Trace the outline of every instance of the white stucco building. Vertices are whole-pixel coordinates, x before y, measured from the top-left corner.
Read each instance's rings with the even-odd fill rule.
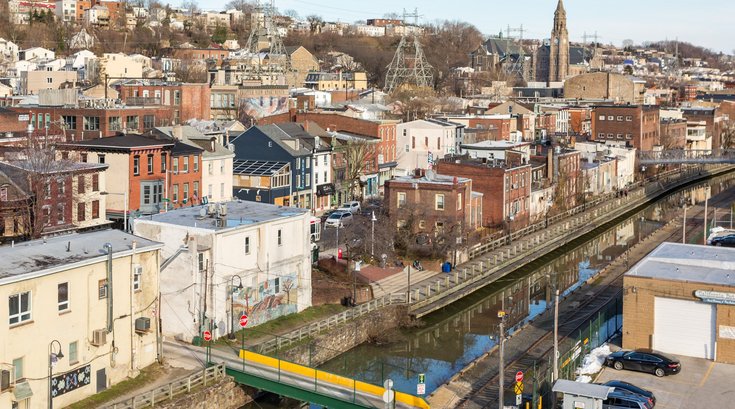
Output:
[[[574,149],[581,152],[580,157],[589,161],[593,161],[597,158],[616,159],[613,186],[622,189],[634,182],[636,154],[636,148],[624,147],[624,142],[618,145],[613,142],[608,143],[586,142],[575,142]]]
[[[428,119],[396,124],[397,140],[397,151],[396,155],[397,167],[396,173],[403,175],[410,175],[415,168],[431,169],[434,163],[446,155],[457,154],[463,141],[464,125],[452,122]]]
[[[246,201],[232,201],[225,203],[183,208],[135,220],[134,229],[137,235],[164,243],[161,279],[163,334],[189,341],[210,327],[215,338],[228,334],[235,320],[235,330],[239,329],[237,321],[244,311],[248,313],[250,327],[278,317],[300,311],[311,306],[310,215],[307,210]],[[234,306],[234,315],[230,309],[231,301]]]

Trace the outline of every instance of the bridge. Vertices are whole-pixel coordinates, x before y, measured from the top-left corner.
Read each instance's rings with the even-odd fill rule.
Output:
[[[641,151],[638,152],[638,160],[640,165],[669,164],[730,164],[735,163],[735,149],[688,150],[680,149],[671,149],[673,150]]]
[[[214,348],[214,344],[204,348],[182,343],[169,343],[167,347],[176,349],[178,353],[191,357],[196,357],[198,361],[210,365],[224,363],[226,373],[238,383],[297,400],[315,404],[332,409],[364,409],[385,408],[386,404],[383,400],[383,396],[386,391],[384,387],[371,384],[291,362],[242,349],[237,350]],[[422,398],[394,390],[394,401],[393,408],[406,409],[429,409],[429,404]]]

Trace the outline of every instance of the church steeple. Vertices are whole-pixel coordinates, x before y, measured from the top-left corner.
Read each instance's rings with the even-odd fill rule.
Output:
[[[566,12],[563,5],[563,1],[559,0],[554,15],[554,23],[551,37],[549,67],[549,82],[557,82],[564,81],[568,74],[569,66],[569,42],[566,21]]]

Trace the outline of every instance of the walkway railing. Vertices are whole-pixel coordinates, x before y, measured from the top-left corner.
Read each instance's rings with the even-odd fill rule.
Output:
[[[171,400],[177,396],[190,393],[192,389],[201,386],[206,386],[222,379],[225,375],[225,364],[221,363],[216,365],[205,368],[201,371],[195,373],[167,384],[142,393],[126,401],[102,407],[104,409],[135,409],[152,408],[165,401]]]
[[[638,160],[640,164],[694,164],[717,163],[735,163],[735,150],[731,149],[718,149],[696,150],[672,149],[674,150],[646,151],[642,151],[638,153]]]

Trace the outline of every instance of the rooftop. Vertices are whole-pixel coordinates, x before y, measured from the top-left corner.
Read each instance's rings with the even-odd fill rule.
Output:
[[[635,265],[625,275],[630,276],[699,283],[717,285],[735,286],[735,249],[730,248],[664,242],[646,257]]]
[[[577,382],[569,380],[559,379],[554,384],[552,390],[554,392],[559,392],[570,395],[587,397],[601,399],[606,399],[609,393],[613,391],[614,387],[587,383]]]
[[[409,183],[435,184],[446,185],[453,185],[458,183],[463,184],[472,181],[469,178],[459,177],[448,175],[444,175],[438,174],[432,171],[427,171],[424,175],[418,177],[416,176],[397,176],[390,180],[390,182]]]
[[[157,147],[170,146],[174,145],[174,140],[162,140],[137,134],[128,134],[126,135],[120,135],[71,143],[63,144],[60,146],[75,147],[97,148],[128,149],[143,147]]]
[[[504,150],[511,149],[523,146],[528,146],[531,144],[528,142],[514,142],[502,140],[495,141],[491,140],[483,141],[471,144],[462,144],[461,147],[467,149],[499,150]]]
[[[133,241],[137,242],[137,251],[162,248],[161,244],[117,230],[103,230],[85,233],[79,233],[29,241],[18,244],[0,246],[0,284],[26,279],[63,270],[74,268],[76,263],[85,264],[93,262],[98,262],[106,258],[106,250],[102,247],[106,243],[110,243],[114,254],[131,250]]]
[[[289,162],[260,160],[247,160],[235,159],[233,166],[233,174],[238,175],[265,176],[271,176],[276,174],[288,164]]]
[[[223,208],[216,204],[182,208],[142,218],[136,219],[135,223],[146,223],[150,222],[219,231],[235,228],[245,225],[254,225],[271,221],[301,216],[307,213],[308,209],[295,208],[248,201],[229,201],[221,204],[226,206],[225,215],[221,217],[225,222],[221,225],[216,225],[216,217],[207,214],[209,208],[222,215]]]

